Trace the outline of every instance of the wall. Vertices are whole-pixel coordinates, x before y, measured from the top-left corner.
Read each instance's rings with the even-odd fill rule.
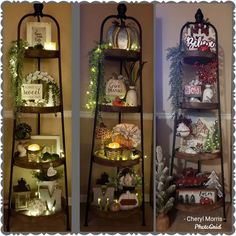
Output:
[[[12,132],[13,121],[12,106],[12,98],[10,88],[10,80],[8,68],[8,51],[11,45],[11,41],[16,40],[17,36],[17,25],[20,19],[24,14],[33,13],[33,4],[25,3],[11,3],[7,2],[2,4],[3,16],[3,90],[4,124],[3,128],[4,142],[3,150],[4,158],[3,164],[4,172],[4,198],[7,199],[9,187],[10,166],[11,154]],[[50,14],[54,16],[59,23],[61,32],[61,45],[63,90],[65,117],[65,132],[66,138],[68,178],[69,196],[71,196],[71,135],[71,57],[71,27],[67,27],[71,25],[71,5],[67,3],[62,3],[58,4],[54,3],[48,3],[44,5],[43,13]],[[42,124],[41,133],[45,135],[59,135],[58,127],[60,127],[60,116],[55,117],[52,113],[52,115],[42,115]],[[18,178],[23,177],[25,178],[32,188],[35,186],[36,180],[31,178],[31,170],[27,170],[17,167],[13,167],[15,168],[13,180],[13,184],[16,184]],[[55,63],[51,61],[46,64],[43,62],[43,70],[46,71],[55,78],[57,78],[57,68]],[[31,62],[30,60],[26,60],[24,70],[26,74],[36,70],[36,62]],[[36,120],[33,115],[24,115],[25,121],[29,123],[35,132],[36,126]],[[26,29],[25,25],[22,25],[22,38],[26,39]],[[55,36],[55,29],[52,24],[52,35]]]
[[[81,49],[80,54],[81,62],[80,82],[81,86],[80,90],[81,98],[81,103],[80,124],[81,130],[80,137],[81,141],[80,144],[81,151],[80,156],[81,170],[81,193],[82,195],[86,194],[87,188],[89,165],[90,153],[92,138],[92,129],[93,121],[92,117],[85,107],[86,101],[86,92],[89,84],[88,71],[88,52],[95,46],[95,42],[99,40],[100,24],[105,17],[112,14],[117,14],[117,9],[116,11],[117,4],[81,4],[80,13],[81,20],[80,21]],[[148,194],[150,190],[150,184],[151,162],[152,155],[151,151],[152,137],[152,122],[153,100],[153,23],[153,8],[152,4],[127,4],[127,14],[136,18],[140,21],[143,32],[143,60],[148,62],[145,66],[143,72],[144,119],[144,153],[148,156],[145,160],[145,192]],[[95,163],[94,168],[93,184],[98,175],[99,177],[102,172],[106,171],[110,173],[112,172],[111,168],[106,168],[102,166],[97,166]],[[115,122],[114,118],[106,120],[106,125],[111,127]],[[139,116],[130,116],[135,118],[127,121],[138,123],[137,117]],[[107,76],[111,75],[108,72]]]
[[[169,92],[169,73],[170,63],[166,60],[167,48],[176,46],[179,41],[179,35],[181,27],[188,21],[195,21],[194,15],[199,7],[202,10],[203,14],[216,28],[218,32],[219,46],[220,80],[220,90],[222,114],[223,141],[225,180],[227,192],[230,191],[232,167],[231,166],[231,153],[232,149],[231,142],[231,114],[232,84],[232,57],[233,49],[232,34],[233,20],[233,4],[229,2],[227,3],[175,3],[161,4],[157,3],[155,11],[156,13],[156,57],[156,91],[157,130],[157,143],[164,148],[164,152],[167,157],[170,157],[172,145],[173,129],[173,121],[171,118],[171,111],[170,100],[168,100]],[[203,166],[204,170],[214,169],[219,172],[219,161],[215,161]]]

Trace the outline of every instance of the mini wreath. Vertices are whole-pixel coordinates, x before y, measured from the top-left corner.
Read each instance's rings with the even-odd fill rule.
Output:
[[[53,77],[46,72],[36,71],[33,73],[31,73],[26,76],[22,81],[22,85],[25,84],[42,84],[43,90],[43,98],[41,99],[27,100],[23,100],[22,98],[22,103],[26,106],[56,106],[60,105],[60,89],[57,84]]]

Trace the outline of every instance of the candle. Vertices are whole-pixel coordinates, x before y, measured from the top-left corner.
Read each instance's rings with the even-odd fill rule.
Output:
[[[113,149],[120,148],[120,144],[116,142],[112,142],[114,143],[110,143],[109,142],[108,147]]]
[[[109,198],[107,198],[106,201],[105,209],[103,210],[107,211],[109,206]]]
[[[40,146],[37,144],[33,144],[29,145],[27,149],[30,151],[39,151],[40,150]]]
[[[102,210],[101,198],[98,198],[98,205],[100,210]]]
[[[47,50],[56,50],[56,42],[45,42],[44,45],[44,49]]]

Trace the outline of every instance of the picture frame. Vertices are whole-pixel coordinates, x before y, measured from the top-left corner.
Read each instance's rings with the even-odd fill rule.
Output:
[[[43,47],[45,43],[51,42],[51,24],[47,22],[27,22],[27,41],[29,45],[29,47],[33,47],[39,44],[41,44]]]
[[[32,135],[30,141],[29,139],[29,144],[36,143],[41,146],[44,146],[44,150],[46,153],[46,151],[50,153],[55,153],[59,155],[60,155],[61,150],[60,145],[60,136],[58,135]]]

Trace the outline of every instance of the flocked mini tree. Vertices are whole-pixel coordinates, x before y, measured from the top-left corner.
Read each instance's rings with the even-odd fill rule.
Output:
[[[157,146],[156,151],[156,209],[158,214],[164,213],[165,215],[174,205],[175,198],[172,196],[176,188],[176,185],[172,184],[173,178],[173,177],[168,175],[169,171],[168,167],[166,166],[165,165],[163,158],[162,150],[160,146]]]

